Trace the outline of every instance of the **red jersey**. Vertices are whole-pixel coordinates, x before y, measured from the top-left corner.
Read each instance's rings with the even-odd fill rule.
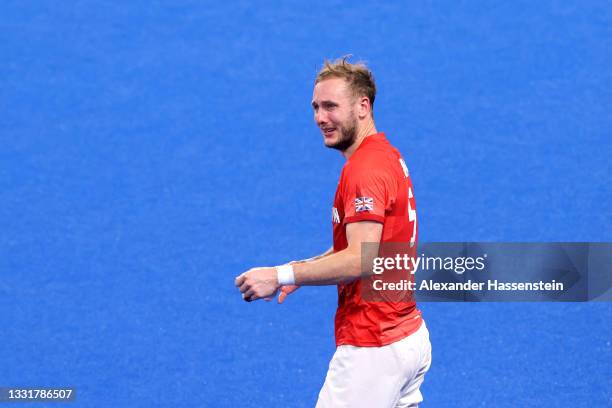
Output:
[[[408,170],[398,150],[389,143],[383,132],[365,138],[343,167],[336,193],[332,212],[333,240],[334,252],[346,249],[348,245],[345,227],[348,223],[364,221],[375,221],[383,224],[381,247],[386,243],[410,243],[409,252],[413,257],[416,253],[417,229],[415,201]],[[363,294],[372,288],[365,287],[372,281],[366,278],[338,285],[338,307],[335,319],[335,329],[336,345],[373,346],[383,346],[397,341],[415,332],[421,325],[421,314],[412,298],[402,302],[374,301]]]

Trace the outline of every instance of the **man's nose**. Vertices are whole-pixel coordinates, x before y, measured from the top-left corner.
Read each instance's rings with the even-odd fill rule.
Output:
[[[320,126],[325,123],[327,122],[327,118],[323,111],[321,110],[319,110],[315,112],[315,120],[316,124]]]

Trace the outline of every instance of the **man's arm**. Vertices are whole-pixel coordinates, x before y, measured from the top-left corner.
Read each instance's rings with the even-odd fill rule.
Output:
[[[289,295],[297,290],[301,286],[295,285],[282,285],[280,289],[280,293],[278,297],[278,303],[282,304],[287,297]],[[288,263],[291,265],[312,261],[320,259],[330,255],[335,252],[332,245],[328,250],[321,254],[307,259],[296,261],[292,261]],[[266,297],[265,300],[270,302],[274,297]]]
[[[294,265],[295,284],[301,286],[327,285],[353,281],[370,272],[362,270],[362,254],[366,259],[364,265],[372,265],[373,258],[377,256],[379,243],[381,238],[383,225],[377,222],[368,221],[346,224],[348,247],[341,251],[316,259]],[[365,248],[367,253],[362,253],[362,243],[369,243]]]
[[[307,259],[297,261],[293,261],[289,263],[291,264],[295,264],[309,262],[317,260],[328,256],[334,253],[334,251],[333,246],[327,250],[323,253]]]
[[[327,285],[356,280],[369,271],[362,271],[362,243],[368,243],[365,259],[366,265],[371,265],[373,258],[377,256],[379,243],[381,239],[383,224],[371,221],[362,221],[345,225],[348,245],[344,250],[330,253],[326,252],[324,256],[294,264],[293,268],[295,279],[295,285]],[[239,287],[244,299],[248,301],[269,297],[274,295],[280,287],[277,277],[277,270],[273,268],[254,268],[237,277],[234,284]]]

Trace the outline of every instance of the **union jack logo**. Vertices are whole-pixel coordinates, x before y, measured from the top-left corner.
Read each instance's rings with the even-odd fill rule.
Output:
[[[370,197],[358,197],[356,198],[355,199],[355,210],[357,213],[367,211],[373,211],[374,201],[374,199]]]

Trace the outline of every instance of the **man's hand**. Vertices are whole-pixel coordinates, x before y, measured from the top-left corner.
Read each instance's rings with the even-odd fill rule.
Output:
[[[239,289],[244,300],[249,302],[263,298],[273,297],[277,292],[280,287],[277,277],[277,272],[275,268],[263,267],[258,268],[253,268],[246,272],[238,276],[235,280],[235,284]]]

